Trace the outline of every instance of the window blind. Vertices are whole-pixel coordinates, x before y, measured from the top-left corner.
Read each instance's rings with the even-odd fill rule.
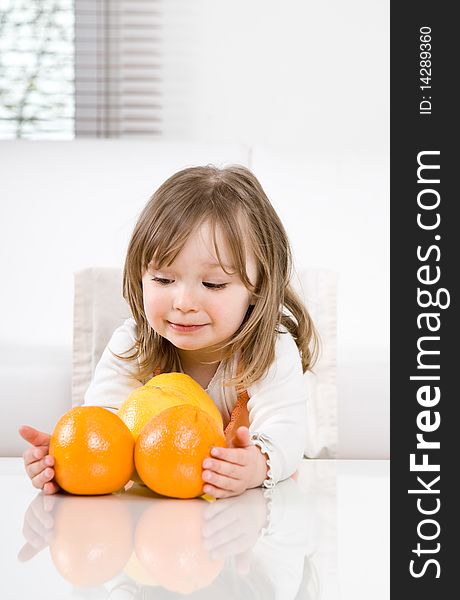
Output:
[[[162,135],[161,113],[161,2],[154,0],[75,0],[75,137],[129,137]]]

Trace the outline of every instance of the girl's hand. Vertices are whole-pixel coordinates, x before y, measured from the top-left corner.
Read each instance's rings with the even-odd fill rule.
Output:
[[[53,469],[54,461],[54,457],[48,454],[50,438],[49,434],[37,430],[29,426],[20,426],[19,431],[20,435],[33,446],[27,449],[23,454],[23,458],[26,471],[35,488],[42,489],[45,494],[52,494],[57,492],[60,488],[53,479],[55,474]]]
[[[261,452],[259,448],[250,442],[249,429],[243,426],[237,429],[234,440],[229,448],[219,447],[212,448],[211,458],[206,458],[203,462],[203,468],[204,492],[217,498],[223,498],[240,495],[247,489],[260,486],[266,478],[267,472],[266,456]]]

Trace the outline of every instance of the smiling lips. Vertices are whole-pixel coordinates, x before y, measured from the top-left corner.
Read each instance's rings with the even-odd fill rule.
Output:
[[[191,325],[187,325],[169,322],[168,322],[171,328],[176,331],[186,333],[196,331],[201,328],[205,326],[205,324]]]

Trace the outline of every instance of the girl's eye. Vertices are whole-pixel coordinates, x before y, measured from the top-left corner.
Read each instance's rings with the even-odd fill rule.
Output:
[[[215,284],[216,283],[204,282],[203,281],[203,285],[209,289],[222,289],[226,287],[227,285],[227,283]]]
[[[206,288],[216,290],[225,288],[227,285],[227,283],[222,283],[218,284],[209,282],[203,282],[203,284]],[[161,285],[165,286],[170,284],[174,282],[174,280],[165,278],[157,277],[153,277],[152,280],[153,281]]]

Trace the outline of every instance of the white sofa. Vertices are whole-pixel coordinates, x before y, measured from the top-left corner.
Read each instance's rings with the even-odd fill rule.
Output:
[[[194,164],[238,162],[250,166],[261,181],[286,226],[293,245],[297,269],[324,268],[339,273],[337,315],[338,446],[336,456],[340,458],[389,458],[388,278],[386,193],[383,187],[375,197],[375,179],[384,177],[379,170],[379,157],[333,156],[319,157],[301,150],[278,151],[262,147],[249,148],[231,145],[115,140],[83,140],[71,142],[0,142],[2,160],[1,251],[3,272],[6,276],[0,302],[2,319],[0,345],[1,422],[0,455],[13,456],[21,454],[25,446],[17,433],[17,426],[26,422],[49,432],[60,415],[71,406],[74,273],[89,267],[121,268],[131,229],[148,197],[165,178],[180,168]],[[359,184],[354,185],[350,170],[360,169]]]

